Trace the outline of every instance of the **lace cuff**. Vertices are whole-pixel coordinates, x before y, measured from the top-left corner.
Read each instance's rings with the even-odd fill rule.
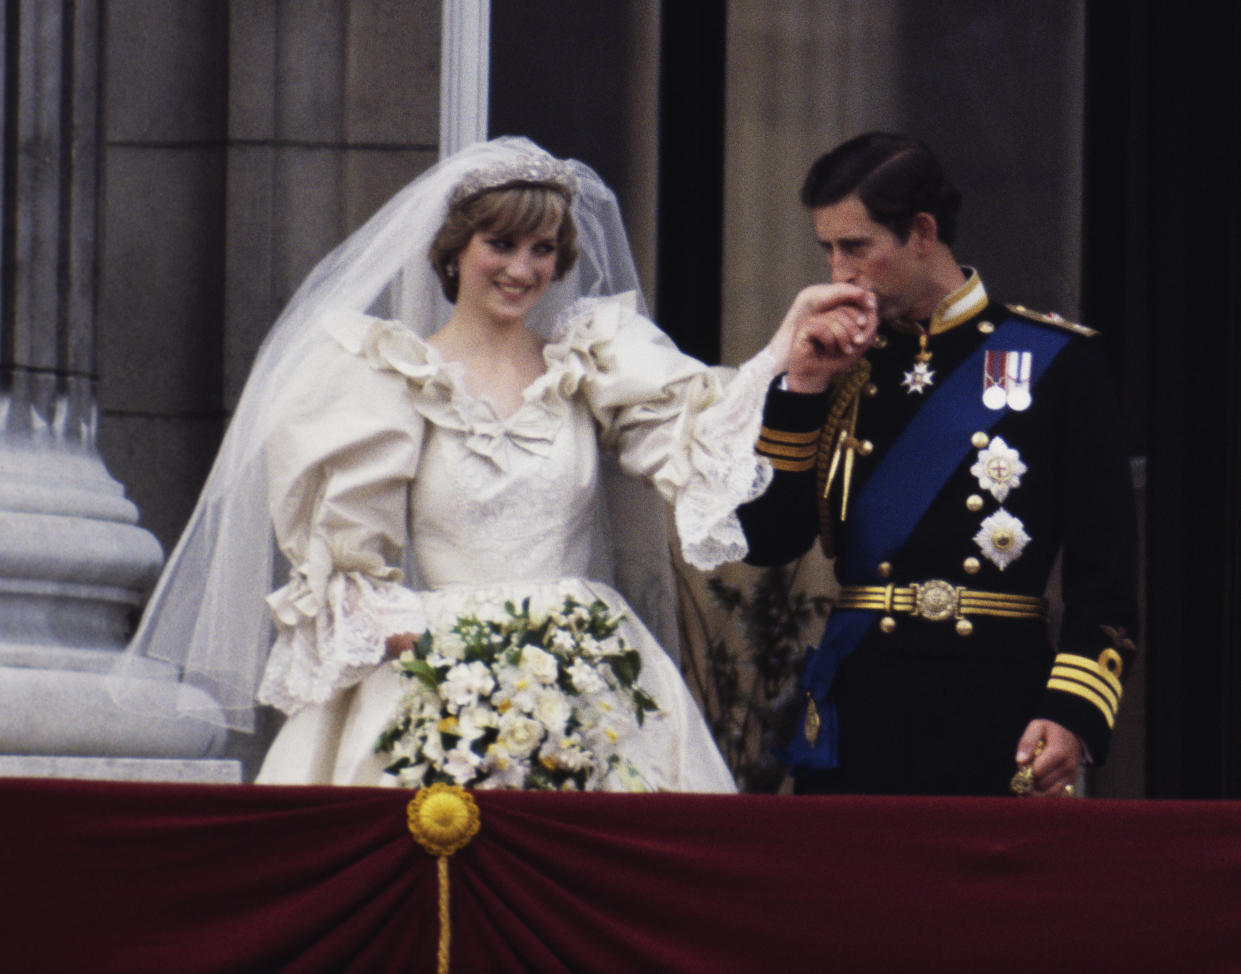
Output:
[[[421,633],[426,627],[422,597],[394,581],[379,579],[359,571],[332,573],[319,599],[304,579],[298,578],[267,598],[279,630],[256,699],[291,714],[309,705],[325,703],[334,693],[360,682],[384,661],[386,636],[403,632]]]
[[[685,561],[701,570],[710,570],[725,562],[742,560],[749,550],[735,508],[762,495],[773,477],[770,463],[754,451],[762,423],[762,410],[769,385],[779,366],[776,354],[766,348],[742,366],[723,388],[722,397],[697,417],[690,457],[693,474],[677,496],[674,508],[675,520]]]

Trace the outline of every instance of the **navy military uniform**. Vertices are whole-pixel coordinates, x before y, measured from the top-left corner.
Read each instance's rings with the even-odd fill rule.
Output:
[[[1005,793],[1015,769],[1015,746],[1030,719],[1047,718],[1078,734],[1095,764],[1105,759],[1136,632],[1136,532],[1132,494],[1118,411],[1100,348],[1088,328],[990,301],[977,274],[942,301],[930,322],[902,327],[884,323],[874,347],[822,396],[770,391],[758,450],[772,459],[776,477],[764,496],[740,510],[754,564],[780,564],[799,556],[819,535],[843,588],[819,648],[808,655],[801,683],[803,714],[788,752],[798,791],[970,794]],[[1064,616],[1054,651],[1042,595],[1061,548]]]

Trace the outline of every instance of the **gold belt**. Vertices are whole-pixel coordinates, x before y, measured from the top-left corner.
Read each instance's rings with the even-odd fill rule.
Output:
[[[844,586],[835,601],[836,608],[870,610],[888,614],[908,614],[930,621],[962,620],[971,615],[989,616],[1013,619],[1045,620],[1047,616],[1047,601],[1041,597],[974,590],[936,579],[904,586],[888,585]]]

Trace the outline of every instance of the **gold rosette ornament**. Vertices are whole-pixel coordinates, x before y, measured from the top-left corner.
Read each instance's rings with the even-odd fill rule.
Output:
[[[480,814],[473,797],[460,786],[437,783],[418,791],[407,807],[408,828],[416,841],[432,855],[450,856],[468,844],[480,829]]]
[[[449,874],[449,857],[470,843],[481,827],[479,810],[472,796],[460,786],[437,783],[419,790],[407,806],[407,825],[414,839],[430,854],[438,857],[438,878],[440,935],[437,956],[437,971],[441,974],[449,972],[451,931]]]

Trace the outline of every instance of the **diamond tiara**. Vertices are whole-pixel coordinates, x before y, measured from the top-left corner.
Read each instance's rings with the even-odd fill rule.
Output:
[[[467,174],[452,192],[449,205],[454,206],[483,192],[511,185],[535,185],[548,187],[571,199],[577,187],[577,180],[566,163],[548,155],[496,162]]]

